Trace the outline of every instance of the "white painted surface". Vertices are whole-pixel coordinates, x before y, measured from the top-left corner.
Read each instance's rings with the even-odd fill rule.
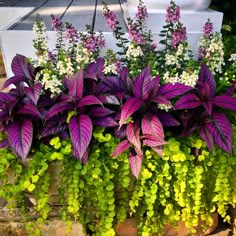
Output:
[[[185,9],[192,10],[197,10],[195,11],[202,10],[206,10],[209,6],[211,2],[211,0],[175,0],[175,3],[182,9],[187,10]],[[170,4],[170,0],[143,0],[145,6],[150,9],[160,9],[165,10]],[[137,7],[138,3],[138,1],[136,0],[127,0],[129,6],[132,7]]]
[[[18,21],[24,16],[34,9],[35,8],[29,7],[0,7],[0,30],[5,30],[7,29],[12,25]]]
[[[194,33],[198,32],[202,32],[204,26],[208,19],[209,18],[213,24],[214,30],[215,31],[220,32],[221,30],[222,23],[223,17],[223,13],[209,9],[208,10],[200,11],[184,10],[180,10],[180,14],[181,16],[180,20],[186,28],[188,33],[194,32]],[[164,10],[160,10],[148,9],[147,27],[150,29],[155,32],[159,32],[163,29],[162,26],[166,25],[165,21],[166,11]],[[126,20],[128,16],[129,17],[134,18],[137,11],[137,7],[128,7],[128,5],[127,4],[123,4],[124,13],[124,17]]]

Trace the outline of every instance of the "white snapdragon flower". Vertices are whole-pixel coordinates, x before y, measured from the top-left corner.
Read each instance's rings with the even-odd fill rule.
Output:
[[[133,58],[131,59],[135,60],[138,58],[136,57],[143,56],[143,54],[142,50],[140,46],[135,47],[133,44],[130,44],[128,49],[126,53],[127,58]]]
[[[112,74],[117,75],[117,72],[115,63],[109,64],[105,63],[104,70],[103,69],[104,74]]]
[[[163,78],[165,82],[166,83],[170,83],[174,84],[179,82],[179,76],[177,72],[175,75],[176,76],[170,76],[170,74],[168,70],[164,75]]]
[[[167,65],[174,65],[178,64],[178,59],[177,55],[166,54],[165,57],[166,66]]]
[[[58,79],[56,75],[50,75],[49,73],[45,72],[45,74],[42,70],[42,78],[41,83],[43,86],[45,90],[49,90],[53,95],[56,95],[61,93],[61,88],[62,84],[61,83]]]
[[[234,53],[233,55],[232,53],[229,59],[229,61],[234,61],[235,63],[236,59],[236,54]]]
[[[64,60],[62,61],[58,61],[57,66],[58,72],[59,70],[59,75],[68,75],[68,76],[73,74],[74,72],[73,64],[72,63],[70,58],[64,58]]]
[[[195,87],[196,84],[198,79],[198,71],[194,70],[196,71],[191,72],[191,73],[184,71],[183,72],[181,76],[180,75],[180,80],[179,82],[183,84],[188,86]]]
[[[35,50],[35,57],[36,55],[38,65],[42,65],[41,66],[45,64],[47,59],[47,54],[48,50],[47,43],[48,36],[46,30],[46,26],[44,22],[35,20],[36,21],[33,26],[33,30],[35,34],[35,40],[34,38],[33,43]]]
[[[92,59],[91,61],[91,54],[89,50],[81,45],[78,45],[77,51],[76,54],[76,62],[78,63],[77,68],[78,72],[84,65],[86,65],[93,61]]]
[[[204,54],[202,59],[204,60],[206,64],[212,72],[213,74],[222,72],[222,67],[224,64],[224,54],[223,45],[224,47],[220,34],[216,32],[211,36],[213,37],[209,38],[205,36],[201,37],[199,45]]]
[[[158,104],[157,107],[162,110],[165,110],[167,112],[172,109],[172,106],[171,105],[163,104]]]

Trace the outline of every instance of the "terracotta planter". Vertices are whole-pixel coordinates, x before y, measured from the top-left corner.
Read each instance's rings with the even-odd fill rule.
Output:
[[[136,220],[133,218],[129,218],[131,219],[128,219],[124,222],[116,226],[117,235],[122,236],[136,236],[138,231],[137,229]],[[184,236],[191,235],[191,229],[186,228],[185,224],[181,221],[179,223],[177,228],[170,224],[169,224],[165,226],[161,235],[166,236]],[[213,222],[206,230],[203,230],[202,227],[203,222],[199,220],[199,224],[196,228],[197,231],[196,235],[208,235],[214,232],[218,225],[218,213],[216,212],[212,214],[212,218]],[[158,234],[153,234],[156,235]]]
[[[180,9],[183,10],[194,10],[192,11],[206,10],[209,6],[211,2],[211,0],[175,0],[175,3],[180,6]],[[170,1],[166,0],[143,0],[144,3],[147,8],[151,10],[166,10],[170,3]],[[137,0],[127,0],[128,4],[128,7],[137,7]]]

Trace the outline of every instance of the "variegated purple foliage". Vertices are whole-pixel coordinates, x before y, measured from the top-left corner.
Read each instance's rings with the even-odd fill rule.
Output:
[[[236,111],[236,99],[231,96],[234,94],[234,89],[230,89],[223,95],[215,95],[216,88],[215,81],[211,72],[206,65],[202,65],[201,70],[199,74],[199,78],[195,89],[179,98],[179,99],[174,106],[176,110],[182,110],[179,117],[182,122],[183,126],[183,130],[182,135],[184,136],[191,135],[196,129],[200,129],[200,135],[206,143],[211,151],[216,143],[220,148],[229,153],[232,153],[232,147],[233,149],[232,140],[232,128],[230,123],[224,112],[226,108],[232,111]]]
[[[25,160],[30,150],[34,136],[37,136],[37,131],[42,124],[43,115],[44,113],[42,104],[40,107],[40,95],[41,87],[40,83],[35,82],[34,70],[32,66],[27,62],[25,57],[21,55],[16,55],[12,62],[12,70],[14,75],[5,82],[2,89],[6,89],[9,85],[10,87],[8,92],[0,92],[0,132],[6,132],[7,136],[7,140],[2,140],[0,146],[5,148],[10,147],[16,155],[18,155],[23,160]]]
[[[122,72],[120,78],[114,77],[105,77],[103,81],[120,100],[120,103],[123,104],[120,109],[119,120],[119,126],[117,132],[119,135],[119,131],[124,135],[123,140],[115,149],[112,156],[116,156],[130,148],[130,156],[129,160],[131,169],[134,175],[138,177],[140,172],[143,155],[143,146],[149,146],[156,152],[162,156],[162,146],[166,143],[164,139],[164,133],[162,121],[163,119],[166,126],[175,126],[180,124],[171,114],[159,109],[158,108],[158,104],[171,105],[170,99],[187,92],[193,88],[180,84],[170,84],[160,85],[160,79],[158,76],[152,79],[150,67],[148,66],[135,78],[129,78],[127,68]]]
[[[87,162],[88,154],[88,149],[92,138],[93,126],[112,127],[117,125],[117,123],[113,117],[115,113],[108,107],[118,103],[118,99],[114,96],[106,95],[107,88],[102,81],[104,60],[99,58],[96,62],[92,63],[84,70],[82,69],[71,78],[64,81],[65,88],[63,93],[59,95],[56,99],[57,102],[50,108],[45,118],[45,124],[42,133],[42,137],[57,135],[63,131],[68,133],[72,143],[72,152],[76,158],[85,163]]]

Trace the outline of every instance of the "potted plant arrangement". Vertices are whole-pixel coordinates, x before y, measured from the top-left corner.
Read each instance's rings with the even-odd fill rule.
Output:
[[[0,92],[0,126],[1,130],[0,157],[0,197],[6,199],[10,208],[20,207],[22,219],[27,222],[27,230],[33,235],[40,234],[40,223],[46,222],[52,209],[49,190],[51,185],[56,185],[62,220],[67,221],[69,228],[73,221],[80,221],[87,235],[116,235],[118,225],[130,217],[135,217],[139,235],[149,235],[162,232],[164,226],[168,224],[177,225],[181,220],[194,235],[201,220],[203,229],[212,224],[212,214],[216,212],[229,222],[228,207],[236,204],[236,177],[234,169],[236,165],[234,146],[236,142],[234,136],[236,132],[235,121],[236,102],[235,93],[235,75],[236,61],[233,59],[224,66],[223,46],[220,35],[214,31],[210,19],[204,26],[204,34],[200,40],[197,58],[190,53],[185,28],[180,21],[179,7],[172,1],[167,10],[166,23],[161,33],[164,50],[159,50],[145,24],[147,9],[140,0],[136,19],[128,19],[129,41],[121,30],[115,14],[105,4],[103,13],[108,25],[112,30],[121,50],[116,53],[109,49],[104,57],[100,57],[100,50],[105,44],[102,33],[96,34],[88,27],[87,32],[79,32],[69,23],[64,24],[58,17],[52,15],[52,24],[57,33],[56,50],[50,51],[47,46],[47,34],[45,26],[41,19],[37,18],[34,27],[35,35],[34,44],[36,59],[27,58],[17,54],[12,63],[13,76],[6,81],[3,88],[10,86],[9,92]],[[36,221],[32,220],[32,208],[27,207],[25,198],[29,194],[33,195],[35,200]],[[54,174],[58,175],[56,181],[49,170],[54,163],[58,169]]]

